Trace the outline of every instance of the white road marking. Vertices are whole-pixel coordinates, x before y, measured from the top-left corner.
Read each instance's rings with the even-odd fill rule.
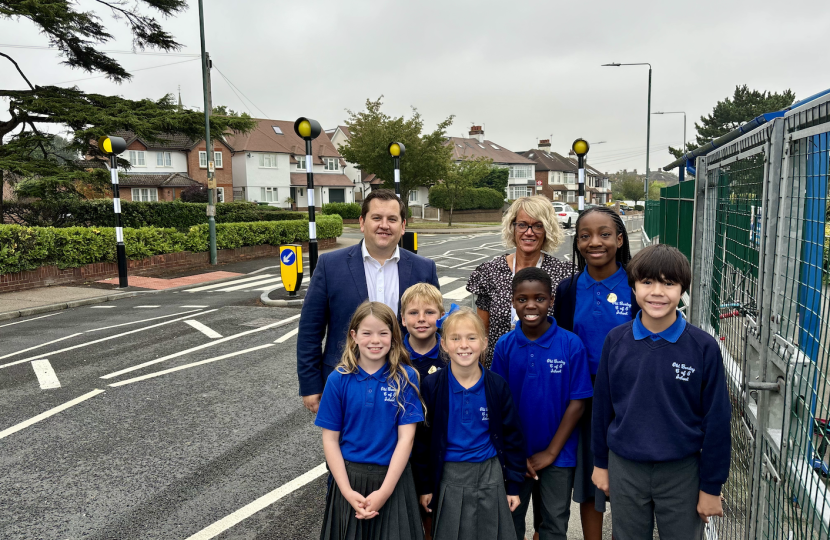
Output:
[[[142,305],[138,306],[134,306],[134,309],[152,309],[162,307],[159,305]]]
[[[281,337],[274,341],[274,343],[283,343],[287,341],[292,337],[298,334],[298,328],[295,328]]]
[[[466,259],[458,258],[460,257],[455,257],[444,254],[445,255],[440,255],[432,257],[429,257],[433,259],[433,260],[438,259],[451,259],[468,262]]]
[[[0,432],[0,440],[26,428],[34,424],[59,413],[93,397],[105,392],[105,390],[97,389],[38,415],[30,419],[10,427]]]
[[[318,478],[327,472],[325,462],[269,493],[259,498],[222,519],[205,528],[191,536],[186,540],[208,540],[215,537],[251,516]]]
[[[231,292],[258,286],[264,285],[268,283],[274,283],[281,282],[281,278],[277,277],[254,282],[241,285],[236,285],[228,288],[218,289],[219,292]]]
[[[446,285],[455,281],[460,278],[444,276],[439,278],[439,285],[442,286]]]
[[[20,324],[28,322],[35,320],[53,316],[61,314],[63,312],[55,312],[57,313],[52,313],[33,318],[6,324],[2,325],[0,325],[0,329],[1,328],[8,326]]]
[[[438,264],[440,263],[435,263],[437,267],[450,268],[448,265]]]
[[[465,261],[450,268],[457,268],[485,258],[490,256],[488,255],[484,255],[473,259]]]
[[[60,388],[61,385],[48,359],[38,360],[32,361],[32,366],[40,384],[41,389],[47,389]]]
[[[443,299],[457,300],[461,300],[469,296],[471,293],[466,290],[466,284],[443,295]]]
[[[198,321],[194,320],[185,320],[184,322],[205,335],[210,338],[222,338],[222,335]]]
[[[168,321],[118,334],[113,336],[110,336],[89,342],[47,353],[43,355],[38,355],[2,365],[0,365],[0,369],[37,359],[41,359],[47,354],[51,356],[60,353],[88,346],[110,340],[120,338],[135,333],[155,328],[183,320],[189,317],[183,317]],[[197,314],[201,315],[216,311],[218,309],[214,309]]]
[[[111,309],[117,307],[115,306],[103,305],[105,306],[91,306],[90,309]]]
[[[266,274],[257,276],[239,279],[238,280],[228,281],[222,283],[204,286],[186,290],[183,292],[197,292],[219,288],[225,287],[231,284],[236,284],[244,282],[247,282],[264,279],[262,278],[273,276],[272,274]]]
[[[201,309],[209,307],[210,306],[204,305],[182,305],[184,306],[180,306],[180,308],[197,308]]]
[[[161,316],[118,324],[90,330],[87,330],[86,333],[94,332],[104,330],[125,326],[135,324],[179,316],[197,312],[200,309],[193,309],[193,310],[182,312]],[[196,307],[194,306],[181,306],[184,307]]]
[[[216,357],[160,371],[110,384],[109,387],[117,387],[157,377],[198,366],[237,356],[258,350],[274,346],[273,344],[266,344],[255,347],[230,353]]]
[[[283,325],[299,318],[300,314],[278,321],[262,327],[247,331],[204,344],[157,359],[102,376],[99,378],[106,379],[113,378],[126,373],[141,369],[148,366],[185,355],[196,351],[248,335],[256,333]]]
[[[67,336],[51,341],[25,349],[4,355],[5,356],[0,356],[0,360],[36,349],[55,343],[78,336],[83,333],[76,333],[71,335]]]
[[[569,254],[564,254],[564,258],[569,261],[571,260],[571,255]]]

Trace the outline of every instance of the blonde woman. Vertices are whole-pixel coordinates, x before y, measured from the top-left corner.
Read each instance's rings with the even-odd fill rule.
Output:
[[[522,269],[535,266],[543,269],[551,276],[554,291],[559,281],[573,274],[573,265],[550,255],[563,243],[563,235],[550,200],[542,195],[518,198],[511,206],[502,221],[502,239],[505,246],[512,251],[479,265],[471,274],[466,287],[468,291],[477,295],[476,305],[478,313],[488,331],[488,345],[484,361],[485,366],[490,367],[494,348],[499,338],[511,330],[517,318],[512,306],[511,282],[515,273]],[[553,306],[548,314],[553,315]]]

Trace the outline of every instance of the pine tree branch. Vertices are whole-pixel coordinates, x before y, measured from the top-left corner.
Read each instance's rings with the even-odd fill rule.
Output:
[[[21,76],[26,82],[30,88],[33,92],[35,89],[29,80],[25,75],[22,70],[14,59],[10,56],[4,53],[0,52],[0,56],[2,56],[6,58],[13,63],[18,72]]]

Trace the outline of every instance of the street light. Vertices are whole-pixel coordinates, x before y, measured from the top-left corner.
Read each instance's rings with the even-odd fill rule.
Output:
[[[588,142],[581,138],[577,138],[572,145],[572,149],[577,156],[578,160],[578,211],[584,211],[584,199],[585,191],[584,182],[585,178],[584,159],[589,150],[590,146]]]
[[[116,247],[119,278],[119,287],[123,288],[128,286],[126,253],[121,218],[121,211],[117,165],[117,155],[123,153],[127,147],[125,140],[123,138],[110,136],[101,136],[98,141],[99,150],[110,158],[110,169],[111,181],[113,189],[113,204],[115,216],[116,242],[117,241]]]
[[[397,142],[391,142],[388,148],[389,153],[393,157],[394,175],[394,180],[395,192],[398,197],[401,198],[400,187],[400,159],[405,153],[405,144]]]
[[[215,217],[215,198],[216,188],[213,146],[210,131],[210,117],[212,106],[210,71],[212,64],[205,47],[204,15],[203,0],[199,0],[198,5],[199,12],[202,68],[205,130],[206,158],[208,190],[208,202],[206,210],[208,221],[210,264],[217,265],[217,251]]]
[[[316,234],[313,170],[312,153],[312,141],[318,137],[323,130],[317,121],[303,117],[299,117],[294,124],[294,132],[305,141],[308,201],[309,221],[309,256],[310,276],[312,276],[316,267],[318,256],[318,248]]]
[[[648,200],[649,165],[650,149],[650,119],[651,113],[650,109],[651,97],[651,90],[652,68],[651,63],[611,63],[609,64],[603,64],[602,67],[609,67],[632,66],[646,65],[649,67],[648,84],[648,104],[647,127],[646,165],[645,188],[645,200]]]
[[[683,125],[683,144],[682,151],[684,155],[686,152],[686,115],[685,111],[662,111],[651,113],[656,115],[673,114],[683,114],[684,118]],[[684,176],[685,166],[680,168],[680,179],[682,182]]]

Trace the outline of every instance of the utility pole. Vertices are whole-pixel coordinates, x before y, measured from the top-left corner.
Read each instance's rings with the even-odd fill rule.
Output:
[[[215,200],[216,182],[214,176],[215,167],[214,162],[213,146],[210,133],[210,116],[212,112],[212,105],[210,71],[212,65],[205,47],[204,17],[203,10],[203,0],[199,0],[199,11],[202,65],[204,104],[205,132],[208,190],[208,198],[207,213],[209,228],[210,264],[217,265],[216,231],[215,224]]]

